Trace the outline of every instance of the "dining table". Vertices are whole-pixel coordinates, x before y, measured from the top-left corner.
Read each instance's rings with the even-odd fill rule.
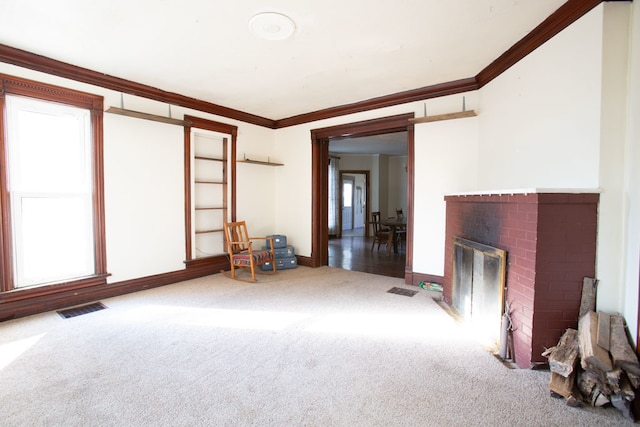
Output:
[[[402,228],[406,228],[407,223],[406,218],[389,218],[380,220],[380,224],[384,226],[389,227],[390,231],[389,235],[389,239],[386,246],[386,254],[390,255],[391,251],[391,247],[393,247],[394,253],[398,253],[398,242],[397,235],[398,229]]]

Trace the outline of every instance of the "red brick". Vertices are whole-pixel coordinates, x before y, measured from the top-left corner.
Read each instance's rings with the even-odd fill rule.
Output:
[[[564,317],[564,312],[560,311],[555,311],[537,310],[537,315],[549,321],[567,321]]]

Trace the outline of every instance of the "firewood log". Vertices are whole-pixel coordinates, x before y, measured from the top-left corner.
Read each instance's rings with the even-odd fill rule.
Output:
[[[559,344],[542,353],[548,357],[550,370],[559,374],[564,377],[568,377],[573,372],[577,362],[580,352],[578,341],[578,331],[574,329],[567,329],[560,339]]]
[[[598,326],[597,314],[592,311],[588,311],[579,321],[579,344],[581,356],[581,364],[584,370],[595,369],[605,372],[612,370],[613,366],[611,360],[607,351],[598,346],[597,341],[597,324]]]
[[[636,375],[640,375],[640,364],[635,352],[630,344],[626,330],[624,318],[618,315],[612,315],[611,318],[610,347],[610,351],[613,361],[614,366],[622,368],[631,373]]]

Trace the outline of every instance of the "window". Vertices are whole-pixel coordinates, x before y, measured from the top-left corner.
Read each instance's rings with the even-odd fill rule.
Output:
[[[52,291],[103,283],[106,276],[106,265],[104,245],[104,207],[102,191],[102,97],[90,95],[0,75],[0,106],[3,114],[1,119],[2,173],[0,180],[2,227],[1,241],[3,253],[1,291],[29,290],[37,287],[40,293],[44,284]]]

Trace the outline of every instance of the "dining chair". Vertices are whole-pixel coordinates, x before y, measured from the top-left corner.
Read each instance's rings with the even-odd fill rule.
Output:
[[[373,226],[374,236],[371,248],[371,252],[377,243],[379,251],[380,246],[383,242],[386,246],[388,244],[389,236],[391,230],[382,226],[380,217],[381,213],[378,211],[371,213],[372,217],[371,223]]]
[[[396,229],[396,241],[399,243],[403,243],[401,242],[406,241],[406,226],[398,226]],[[397,208],[396,211],[396,218],[399,219],[404,219],[403,209],[401,208]]]

